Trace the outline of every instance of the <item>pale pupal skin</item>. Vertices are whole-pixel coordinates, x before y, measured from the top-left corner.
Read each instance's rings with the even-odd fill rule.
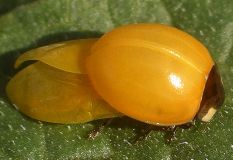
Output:
[[[117,28],[101,37],[94,45],[91,50],[91,54],[87,59],[86,66],[88,75],[95,89],[100,96],[113,107],[120,112],[130,117],[147,123],[166,126],[183,124],[192,121],[199,110],[206,82],[210,71],[214,65],[214,63],[207,49],[197,40],[188,34],[173,27],[157,24],[136,24],[134,25],[129,25]]]
[[[16,68],[22,64],[23,62],[31,60],[35,60],[40,61],[53,67],[67,72],[81,74],[86,74],[84,65],[85,61],[85,57],[87,57],[90,53],[90,49],[92,46],[97,40],[96,38],[91,38],[93,39],[83,39],[66,41],[49,45],[37,48],[29,51],[23,54],[16,60],[15,65]]]
[[[105,102],[95,91],[91,85],[89,80],[85,72],[83,63],[85,62],[85,57],[90,53],[90,49],[96,40],[97,39],[83,39],[81,40],[67,41],[62,43],[50,45],[32,50],[21,55],[16,62],[16,66],[18,66],[22,63],[29,60],[38,60],[38,61],[28,66],[17,73],[9,82],[6,89],[7,94],[12,103],[16,105],[19,110],[26,115],[32,118],[43,121],[55,123],[82,123],[99,119],[117,117],[122,115]]]

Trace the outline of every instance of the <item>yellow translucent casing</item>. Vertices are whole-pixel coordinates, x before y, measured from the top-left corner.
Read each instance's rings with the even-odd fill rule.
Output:
[[[87,57],[90,53],[90,49],[92,45],[98,40],[94,38],[92,39],[82,39],[76,40],[66,41],[37,48],[29,51],[23,54],[16,60],[15,65],[16,68],[21,64],[26,61],[33,60],[37,60],[49,65],[55,68],[68,72],[81,74],[85,74],[85,66],[84,68],[85,61],[85,57]]]
[[[97,119],[115,117],[121,115],[117,111],[108,105],[93,89],[90,83],[83,67],[83,63],[85,62],[85,58],[89,53],[90,48],[97,39],[84,39],[82,40],[69,41],[32,50],[20,56],[16,62],[16,67],[25,61],[32,60],[37,60],[39,61],[28,66],[15,75],[9,82],[6,89],[8,96],[12,103],[16,105],[21,112],[32,118],[48,122],[61,123],[78,123],[91,121]]]
[[[132,118],[148,123],[159,125],[173,125],[182,124],[191,121],[194,117],[199,109],[205,84],[209,73],[214,63],[208,51],[199,41],[187,34],[175,28],[158,24],[137,24],[120,27],[106,34],[95,43],[91,50],[91,54],[87,59],[87,72],[96,91],[110,104],[118,111]]]

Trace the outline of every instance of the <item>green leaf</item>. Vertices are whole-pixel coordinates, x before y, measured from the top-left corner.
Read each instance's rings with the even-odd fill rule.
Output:
[[[5,13],[0,16],[0,137],[0,159],[73,159],[193,159],[233,159],[233,108],[233,21],[233,1],[229,0],[216,1],[206,0],[182,0],[178,1],[164,0],[103,0],[99,1],[93,0],[39,0],[16,7],[16,4],[21,4],[20,0],[16,1],[0,0],[0,6],[12,3],[12,7],[10,7],[6,10],[0,7],[0,13]],[[131,143],[135,138],[146,125],[146,124],[127,118],[116,118],[93,139],[86,138],[88,134],[96,127],[101,125],[105,120],[101,120],[82,124],[63,125],[40,122],[31,119],[18,112],[9,102],[5,94],[5,88],[7,80],[16,72],[13,68],[13,63],[18,55],[33,48],[61,41],[74,39],[98,37],[104,33],[118,26],[125,24],[139,22],[152,22],[170,24],[189,33],[198,39],[206,45],[218,65],[224,84],[226,97],[225,102],[221,109],[210,123],[204,123],[196,121],[194,125],[188,128],[180,127],[177,128],[175,138],[169,142],[166,141],[170,133],[162,128],[158,127],[153,131],[144,139],[136,143]]]

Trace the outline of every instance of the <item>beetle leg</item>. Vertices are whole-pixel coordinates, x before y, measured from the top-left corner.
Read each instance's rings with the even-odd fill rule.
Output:
[[[165,132],[164,138],[167,143],[169,143],[174,140],[176,139],[176,131],[177,127],[176,126],[172,126],[164,127],[151,125],[147,125],[144,129],[143,128],[134,139],[132,142],[133,144],[137,144],[147,138],[147,137],[151,132],[152,131],[160,131]]]
[[[177,140],[177,133],[178,129],[188,129],[192,127],[193,125],[194,127],[194,122],[190,122],[182,125],[175,126],[163,127],[163,131],[165,132],[164,139],[165,137],[165,143],[169,144],[170,143],[176,140]]]
[[[175,126],[171,126],[164,128],[166,127],[163,127],[165,132],[164,139],[165,139],[165,143],[170,143],[178,138],[176,136],[177,126],[173,125]]]
[[[160,126],[148,125],[138,133],[138,135],[133,139],[132,144],[137,144],[147,138],[147,137],[151,132],[152,131],[158,131],[163,132],[165,133],[164,137],[165,141],[165,143],[169,143],[168,144],[177,139],[176,134],[178,128],[187,129],[193,126],[193,123],[189,123],[179,126],[174,126],[176,125],[172,126],[162,127]]]
[[[112,118],[110,119],[105,120],[102,124],[96,127],[89,133],[87,137],[88,139],[92,139],[92,140],[96,138],[103,130],[103,129],[109,125],[109,123],[110,125],[113,119]]]
[[[155,127],[158,127],[153,125],[147,124],[149,125],[147,125],[142,129],[141,129],[137,135],[135,136],[137,137],[134,137],[131,143],[134,144],[136,144],[140,142],[145,139],[146,139],[146,138],[150,133],[151,131],[155,129]]]

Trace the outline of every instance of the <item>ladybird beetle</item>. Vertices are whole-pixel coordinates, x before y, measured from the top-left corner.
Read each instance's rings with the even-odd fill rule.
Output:
[[[183,124],[189,122],[194,118],[200,109],[199,118],[205,121],[209,121],[215,112],[216,105],[220,104],[222,90],[220,77],[216,76],[215,68],[215,64],[206,48],[197,40],[188,34],[173,27],[159,24],[134,24],[120,27],[106,34],[97,41],[91,49],[91,53],[86,62],[87,72],[90,79],[95,89],[100,96],[113,107],[121,113],[137,120],[152,124],[166,126]],[[213,91],[209,92],[202,105],[205,108],[200,110],[203,95],[208,78],[212,69],[212,79],[208,88],[214,87]]]
[[[196,115],[203,121],[209,121],[216,111],[216,108],[222,104],[224,98],[223,87],[215,64],[206,48],[197,40],[188,34],[173,27],[159,24],[134,24],[120,27],[108,32],[99,39],[78,40],[60,43],[51,45],[30,51],[20,56],[16,62],[16,67],[25,61],[30,60],[38,60],[35,64],[30,65],[18,73],[7,85],[7,93],[12,103],[18,106],[20,111],[33,118],[48,122],[63,123],[78,123],[91,121],[96,119],[107,118],[125,115],[143,122],[156,125],[167,126],[183,124],[192,121]]]

